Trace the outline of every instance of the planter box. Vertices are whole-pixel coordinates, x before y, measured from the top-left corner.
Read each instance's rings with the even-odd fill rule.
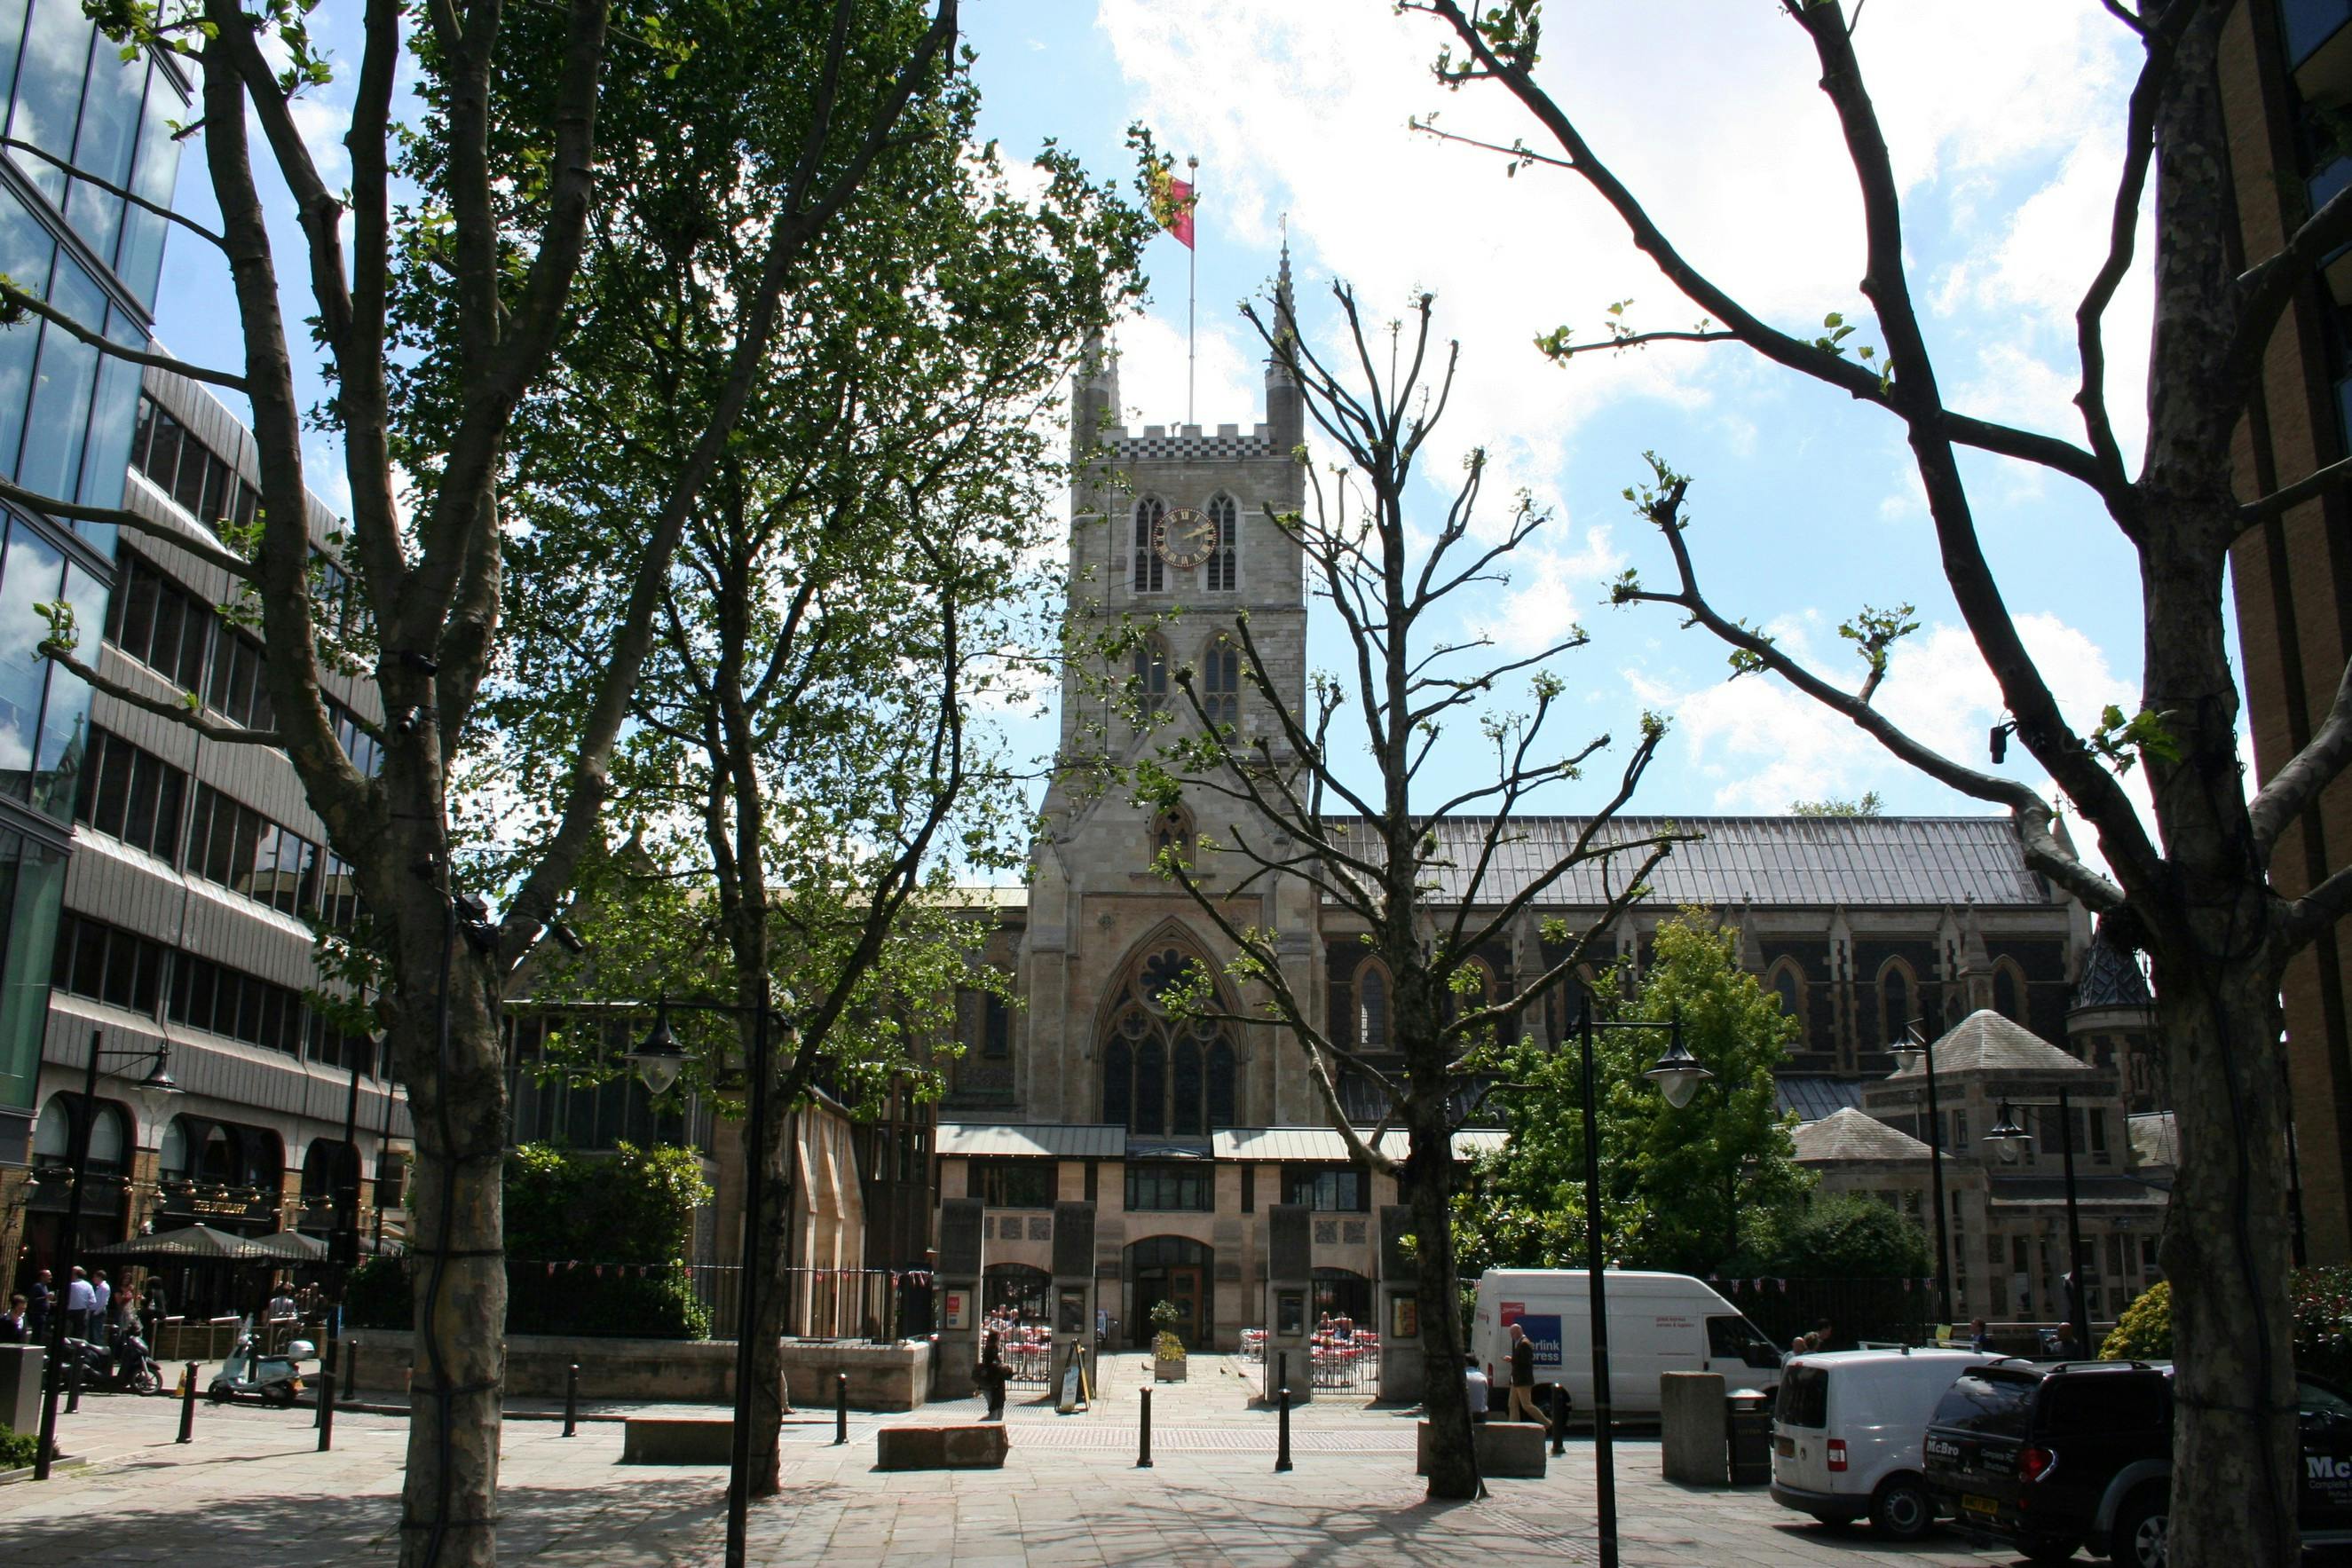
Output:
[[[736,1346],[733,1341],[680,1341],[517,1335],[507,1339],[503,1392],[509,1396],[562,1397],[571,1364],[579,1364],[581,1399],[722,1404],[731,1402]],[[878,1345],[857,1342],[784,1342],[781,1349],[790,1398],[821,1410],[832,1409],[838,1374],[848,1375],[850,1404],[860,1410],[910,1411],[919,1408],[929,1382],[929,1345],[921,1342]],[[355,1368],[339,1368],[339,1385],[364,1390],[401,1391],[408,1387],[412,1336],[406,1332],[356,1330],[352,1336],[362,1343]]]
[[[1188,1377],[1188,1359],[1162,1359],[1155,1357],[1153,1364],[1156,1382],[1186,1381]]]

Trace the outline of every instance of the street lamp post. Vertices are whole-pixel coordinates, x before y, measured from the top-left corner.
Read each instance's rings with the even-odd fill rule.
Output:
[[[1614,1481],[1612,1419],[1598,1145],[1594,1037],[1598,1029],[1669,1029],[1668,1050],[1643,1075],[1657,1086],[1670,1105],[1678,1108],[1687,1103],[1700,1083],[1713,1076],[1682,1044],[1678,1016],[1663,1024],[1651,1020],[1594,1020],[1589,991],[1580,1000],[1579,1025],[1580,1049],[1586,1201],[1586,1233],[1594,1407],[1599,1558],[1601,1568],[1619,1568],[1618,1534]]]
[[[744,1568],[746,1562],[751,1426],[752,1348],[759,1307],[764,1185],[759,1164],[763,1155],[770,1104],[772,996],[763,975],[759,1001],[748,1009],[739,1003],[695,1002],[674,1004],[692,1010],[740,1015],[749,1009],[755,1017],[749,1073],[744,1195],[733,1414],[725,1559],[726,1568]],[[688,1059],[668,1024],[669,1000],[662,999],[650,1034],[625,1054],[652,1094],[658,1096],[675,1083]]]
[[[2014,1121],[2015,1109],[2056,1109],[2059,1114],[2063,1167],[2069,1256],[2069,1307],[2080,1350],[2087,1349],[2091,1326],[2085,1307],[2084,1270],[2074,1163],[2074,1150],[2068,1089],[2060,1087],[2055,1102],[2015,1102],[2003,1098],[1995,1125],[1988,1135],[2004,1164],[2014,1164],[2030,1145],[2032,1135]]]
[[[1947,1199],[1943,1176],[1941,1145],[1943,1129],[1937,1094],[1937,1080],[1932,1048],[1927,1043],[1918,1026],[1924,1019],[1912,1019],[1906,1027],[1905,1036],[1888,1050],[1906,1065],[1915,1061],[1924,1065],[1931,1165],[1931,1182],[1934,1207],[1940,1321],[1948,1326],[1955,1322],[1948,1224]]]
[[[168,1071],[168,1043],[131,1050],[105,1051],[103,1030],[92,1030],[81,1098],[81,1113],[69,1134],[69,1187],[66,1222],[55,1270],[61,1290],[69,1292],[82,1214],[83,1181],[102,1058],[123,1061],[152,1060],[146,1075],[130,1084],[150,1123],[158,1122],[172,1098],[182,1092]],[[54,1454],[58,1391],[65,1374],[66,1316],[62,1301],[53,1297],[34,1479],[49,1479]]]

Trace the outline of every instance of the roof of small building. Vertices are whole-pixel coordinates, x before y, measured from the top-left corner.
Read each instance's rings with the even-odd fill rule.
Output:
[[[2016,832],[2007,817],[1620,817],[1602,826],[1594,842],[1635,841],[1670,831],[1700,834],[1696,841],[1682,843],[1648,877],[1657,904],[1732,906],[2043,905],[2053,902],[2049,889],[2026,864]],[[1569,854],[1591,818],[1528,815],[1512,820],[1478,889],[1480,903],[1498,903],[1515,894]],[[1639,862],[1629,853],[1576,867],[1536,896],[1538,904],[1599,908],[1622,891]],[[1439,826],[1440,850],[1428,872],[1440,902],[1460,898],[1492,818],[1459,817]],[[1361,817],[1326,817],[1334,828],[1362,822]],[[1380,847],[1368,840],[1350,847],[1377,858]]]
[[[1980,1009],[1969,1015],[1928,1047],[1938,1078],[1964,1072],[1991,1071],[2023,1071],[2090,1073],[2099,1071],[1992,1009]],[[1925,1076],[1925,1064],[1916,1060],[1898,1068],[1889,1080]]]
[[[1125,1153],[1126,1128],[1110,1124],[958,1123],[942,1121],[938,1124],[936,1150],[942,1156],[1035,1155],[1087,1158],[1120,1158]]]
[[[1846,1107],[1793,1129],[1791,1135],[1798,1164],[1813,1164],[1838,1161],[1903,1161],[1929,1159],[1931,1152],[1927,1145],[1856,1108]]]
[[[2107,923],[2104,919],[2084,955],[2082,968],[2070,1001],[2071,1010],[2114,1008],[2151,1008],[2154,1002],[2145,976],[2133,955],[2111,937]]]

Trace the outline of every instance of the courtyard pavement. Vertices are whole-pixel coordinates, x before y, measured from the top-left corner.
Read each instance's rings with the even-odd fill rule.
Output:
[[[1041,1402],[1013,1406],[1009,1460],[1003,1470],[884,1474],[872,1469],[875,1429],[885,1422],[976,1419],[977,1401],[935,1403],[919,1416],[852,1416],[849,1444],[837,1448],[830,1417],[809,1410],[784,1429],[784,1495],[753,1509],[751,1561],[772,1568],[878,1563],[943,1568],[1098,1568],[1153,1563],[1268,1568],[1289,1564],[1458,1563],[1501,1552],[1507,1561],[1595,1563],[1592,1444],[1574,1439],[1544,1480],[1496,1480],[1486,1501],[1433,1506],[1413,1474],[1414,1412],[1328,1397],[1293,1413],[1294,1471],[1275,1474],[1276,1418],[1255,1405],[1250,1368],[1228,1358],[1201,1355],[1188,1381],[1155,1389],[1152,1469],[1136,1468],[1137,1383],[1150,1375],[1144,1357],[1112,1357],[1093,1410],[1063,1417]],[[289,1568],[391,1561],[406,1423],[395,1415],[339,1412],[332,1454],[317,1454],[310,1412],[200,1405],[194,1444],[176,1445],[177,1403],[168,1399],[93,1396],[60,1427],[63,1448],[91,1463],[47,1483],[0,1486],[0,1562],[48,1565],[170,1563],[174,1568]],[[567,1440],[555,1422],[519,1419],[504,1428],[500,1560],[541,1568],[715,1568],[721,1554],[725,1471],[716,1467],[620,1468],[621,1427],[599,1420]],[[1941,1535],[1909,1550],[1876,1540],[1866,1527],[1832,1531],[1774,1506],[1760,1489],[1704,1490],[1663,1482],[1654,1439],[1617,1444],[1622,1559],[1628,1565],[1808,1564],[1943,1568],[2012,1562]]]

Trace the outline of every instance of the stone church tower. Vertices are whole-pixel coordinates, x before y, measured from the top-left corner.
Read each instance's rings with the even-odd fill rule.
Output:
[[[1265,376],[1266,421],[1255,425],[1119,427],[1118,360],[1096,340],[1074,380],[1069,610],[1078,645],[1127,626],[1143,630],[1137,647],[1066,673],[1061,696],[1060,768],[1045,797],[1020,962],[1027,1045],[1016,1068],[1015,1098],[1026,1122],[1120,1124],[1140,1138],[1203,1143],[1215,1127],[1307,1122],[1316,1115],[1292,1045],[1268,1027],[1181,1030],[1165,1019],[1153,996],[1193,960],[1221,971],[1229,952],[1188,898],[1150,869],[1163,844],[1204,835],[1229,843],[1238,830],[1263,846],[1268,829],[1237,822],[1238,809],[1204,791],[1191,795],[1192,821],[1165,819],[1133,802],[1119,772],[1198,725],[1176,679],[1188,667],[1205,705],[1247,739],[1276,731],[1261,695],[1244,688],[1234,624],[1244,616],[1283,702],[1303,710],[1307,611],[1302,554],[1267,515],[1301,507],[1305,478],[1293,455],[1304,439],[1301,392],[1286,369],[1269,360]],[[1298,992],[1313,997],[1316,909],[1303,883],[1266,878],[1234,898],[1234,919],[1281,931]],[[1137,725],[1118,682],[1164,716],[1157,728]],[[1277,277],[1277,320],[1292,319],[1287,252]],[[1230,889],[1246,873],[1209,856],[1202,869]]]

